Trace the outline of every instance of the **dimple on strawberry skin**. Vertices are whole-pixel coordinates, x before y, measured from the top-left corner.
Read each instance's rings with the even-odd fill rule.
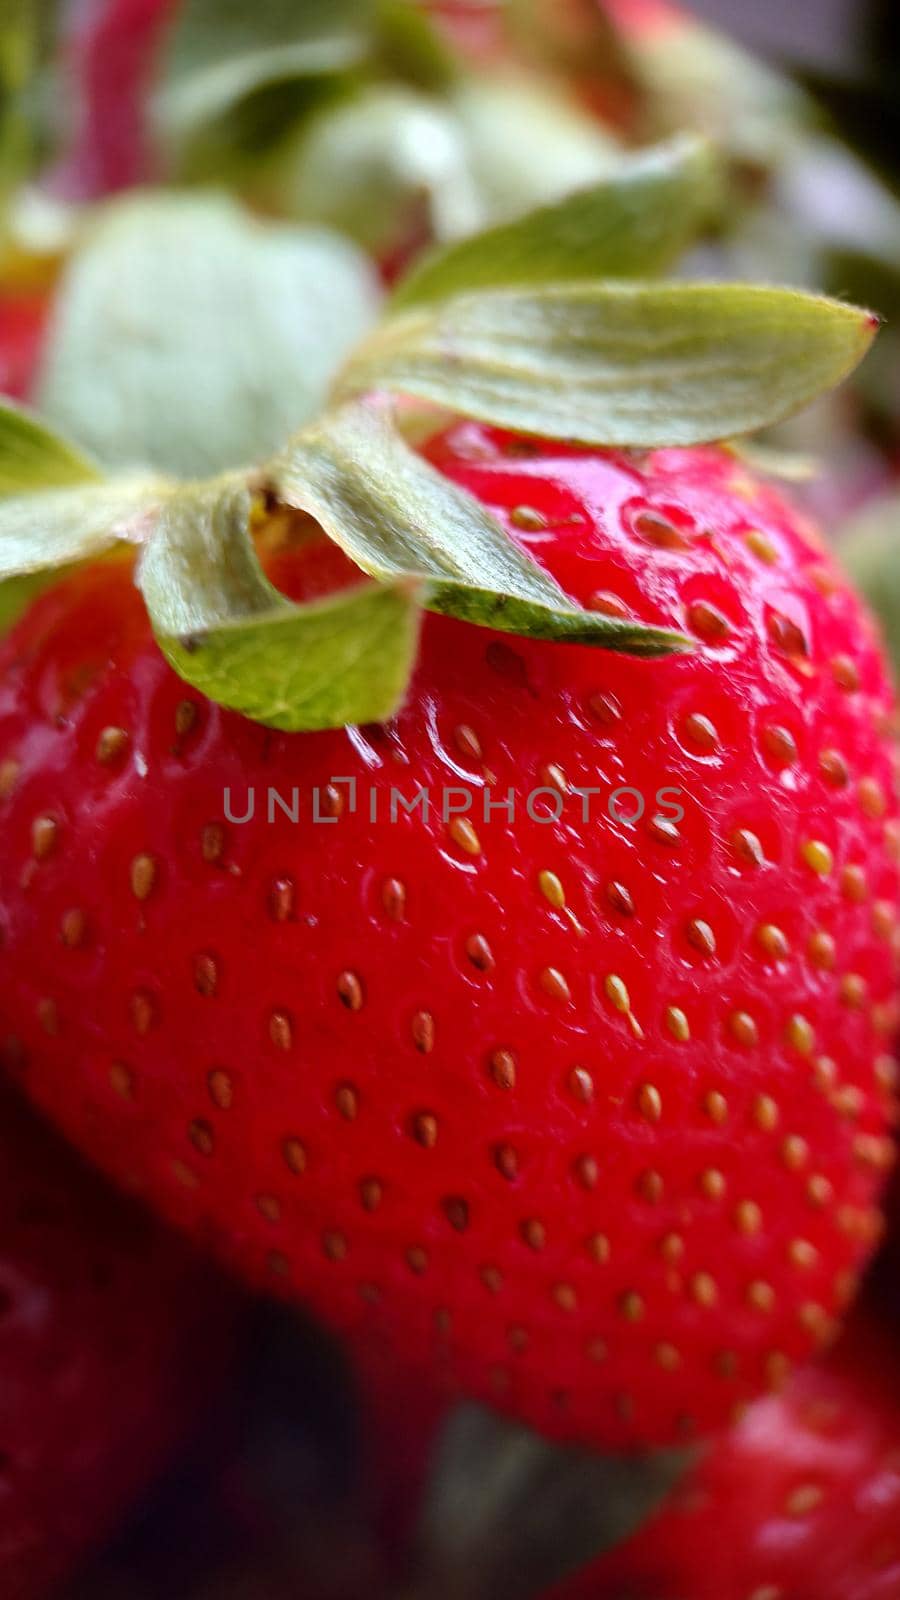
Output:
[[[498,633],[448,616],[426,616],[410,690],[387,723],[300,734],[267,729],[213,704],[174,674],[155,642],[127,559],[96,561],[50,588],[12,629],[0,653],[0,966],[5,1064],[90,1156],[265,1288],[299,1299],[354,1340],[384,1340],[400,1360],[556,1435],[616,1446],[665,1443],[712,1429],[832,1335],[879,1231],[878,1197],[891,1152],[898,819],[891,772],[891,694],[871,624],[802,516],[723,447],[637,451],[578,448],[460,422],[427,443],[427,461],[497,517],[512,543],[586,611],[682,635],[693,647],[657,660]],[[548,787],[563,798],[558,821],[518,816],[514,827],[408,815],[375,830],[335,780],[350,775],[367,787],[469,785],[475,793]],[[270,785],[323,793],[336,825],[297,829],[284,815],[238,827],[223,820],[223,789]],[[680,791],[685,816],[615,820],[603,808],[586,828],[569,789],[594,783]],[[316,579],[323,543],[308,539],[270,558],[280,590],[302,601]]]

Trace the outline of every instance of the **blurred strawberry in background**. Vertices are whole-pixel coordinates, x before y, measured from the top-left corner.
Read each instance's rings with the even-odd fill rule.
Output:
[[[777,1600],[895,1600],[900,1591],[900,1369],[895,1332],[860,1312],[823,1366],[809,1367],[793,1377],[781,1393],[757,1402],[682,1483],[664,1510],[617,1550],[553,1591],[552,1600]]]
[[[163,1231],[92,1173],[2,1087],[0,1093],[0,1568],[4,1600],[38,1600],[88,1549],[102,1540],[200,1418],[225,1375],[234,1344],[236,1301],[230,1290],[181,1241]]]

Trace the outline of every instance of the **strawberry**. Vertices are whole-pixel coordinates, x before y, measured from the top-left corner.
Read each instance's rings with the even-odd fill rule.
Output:
[[[302,1300],[353,1340],[382,1340],[402,1362],[559,1435],[615,1445],[662,1442],[712,1428],[831,1334],[879,1230],[878,1195],[888,1165],[898,828],[890,762],[890,692],[871,624],[804,518],[720,446],[623,451],[543,442],[464,421],[438,434],[425,451],[432,466],[494,513],[511,541],[591,612],[687,631],[694,650],[653,660],[502,634],[429,613],[407,701],[387,724],[294,735],[261,727],[185,688],[156,647],[127,559],[89,563],[39,597],[0,648],[0,1019],[7,1060],[76,1143],[259,1285]],[[353,573],[333,546],[306,541],[270,569],[298,597]],[[390,817],[390,789],[432,804]]]
[[[229,1295],[179,1240],[172,1239],[86,1169],[5,1087],[0,1088],[2,1159],[0,1168],[0,1411],[3,1450],[0,1468],[0,1567],[4,1600],[35,1600],[63,1578],[87,1548],[99,1542],[160,1467],[224,1371],[233,1311]]]
[[[900,1383],[895,1344],[886,1330],[859,1317],[824,1366],[809,1366],[793,1376],[783,1392],[758,1401],[681,1484],[665,1509],[618,1549],[553,1591],[553,1600],[725,1600],[772,1596],[787,1600],[893,1600],[900,1591]]]

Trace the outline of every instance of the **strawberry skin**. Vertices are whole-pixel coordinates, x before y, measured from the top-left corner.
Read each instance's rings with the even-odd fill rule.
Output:
[[[895,1345],[886,1331],[857,1317],[826,1365],[809,1367],[794,1375],[783,1393],[757,1401],[737,1427],[716,1444],[707,1460],[680,1485],[668,1507],[621,1547],[553,1591],[553,1600],[749,1600],[895,1600],[900,1591],[900,1384]]]
[[[92,1173],[3,1086],[0,1090],[0,1441],[0,1571],[4,1600],[36,1600],[62,1579],[86,1550],[102,1540],[160,1467],[224,1372],[234,1325],[230,1295],[181,1242],[165,1233]]]
[[[872,626],[802,517],[719,448],[632,455],[535,444],[465,423],[431,443],[432,462],[494,509],[517,540],[582,603],[688,631],[696,649],[658,662],[516,638],[429,616],[409,701],[390,726],[312,735],[277,734],[204,702],[173,675],[155,647],[126,563],[104,563],[49,590],[9,637],[0,656],[0,1039],[31,1093],[98,1162],[265,1287],[301,1299],[350,1337],[382,1340],[402,1361],[559,1435],[616,1445],[666,1441],[717,1425],[831,1332],[879,1232],[878,1194],[888,1165],[898,843],[890,743],[891,695]],[[388,819],[392,784],[409,800],[427,786],[433,811]],[[450,785],[474,794],[471,813],[441,820],[441,794]],[[516,818],[482,810],[515,791]]]

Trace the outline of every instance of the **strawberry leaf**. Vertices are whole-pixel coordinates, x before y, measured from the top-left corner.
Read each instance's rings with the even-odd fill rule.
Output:
[[[348,723],[384,720],[399,707],[415,661],[420,613],[408,588],[365,583],[304,606],[291,603],[267,581],[255,552],[250,529],[251,494],[240,481],[228,479],[182,491],[169,501],[139,564],[138,579],[160,648],[178,674],[215,702],[270,726],[291,731],[337,727]]]
[[[481,289],[650,274],[673,261],[711,211],[717,190],[717,170],[709,145],[687,135],[653,149],[621,157],[608,176],[588,189],[580,190],[517,221],[502,224],[426,257],[401,283],[393,298],[392,309],[422,304]]]
[[[745,433],[789,415],[838,382],[859,362],[873,336],[878,319],[850,305],[794,290],[717,284],[600,282],[493,290],[403,312],[384,322],[354,354],[335,386],[338,400],[381,389],[416,396],[465,415],[535,435],[599,444],[644,447],[692,444]]]
[[[281,500],[313,516],[329,536],[368,575],[383,584],[414,584],[423,607],[493,628],[541,638],[599,645],[639,655],[662,655],[687,644],[679,634],[582,610],[564,594],[553,579],[515,545],[500,524],[472,497],[447,480],[413,451],[379,410],[359,405],[326,415],[320,424],[303,430],[269,470],[270,483]]]
[[[120,541],[139,542],[148,521],[167,489],[160,480],[145,476],[124,476],[76,486],[0,498],[0,583],[11,577],[42,571],[51,571],[98,555]]]
[[[106,480],[96,466],[33,414],[8,402],[0,402],[0,633],[5,632],[31,598],[68,566],[100,555],[120,541],[137,539],[165,487],[159,480],[135,476]]]
[[[128,199],[108,206],[69,265],[56,301],[55,319],[39,390],[41,410],[112,468],[140,463],[189,478],[215,473],[273,450],[319,406],[335,368],[375,315],[376,291],[371,268],[349,242],[320,230],[258,222],[224,197],[157,194]]]
[[[262,0],[186,0],[179,9],[164,60],[161,86],[156,98],[155,119],[163,141],[178,145],[205,124],[231,111],[247,94],[272,84],[341,71],[360,63],[368,47],[373,6],[368,0]]]
[[[138,541],[153,510],[169,488],[165,481],[142,473],[106,479],[89,459],[29,411],[6,402],[0,402],[0,582],[30,574],[53,570],[101,553],[119,541]]]
[[[88,458],[66,439],[46,426],[40,418],[26,408],[5,400],[0,400],[0,500],[18,493],[99,481],[103,474]]]

